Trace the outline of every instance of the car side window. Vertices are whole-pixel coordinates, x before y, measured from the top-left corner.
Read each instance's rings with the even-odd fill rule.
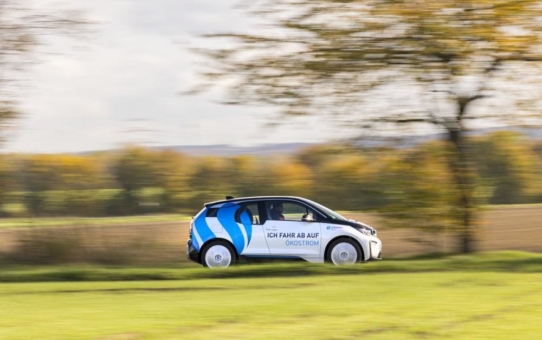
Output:
[[[237,212],[235,216],[236,222],[241,223],[242,223],[241,218],[241,214],[246,213],[251,221],[253,225],[259,225],[260,223],[259,212],[257,203],[250,203],[252,204],[247,204],[241,205],[241,207]]]
[[[309,217],[309,219],[313,219],[316,217],[312,210],[301,204],[293,202],[276,200],[277,201],[272,201],[266,202],[266,209],[268,216],[269,221],[270,220],[299,221],[303,221],[303,218]]]

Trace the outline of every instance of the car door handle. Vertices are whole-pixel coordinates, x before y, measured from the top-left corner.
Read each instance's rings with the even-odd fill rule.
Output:
[[[267,227],[266,230],[278,230],[278,228],[276,227]]]

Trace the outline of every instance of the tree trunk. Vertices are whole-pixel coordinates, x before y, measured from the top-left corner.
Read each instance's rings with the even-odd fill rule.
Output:
[[[468,160],[468,146],[464,139],[464,132],[460,121],[458,121],[458,126],[453,128],[448,129],[449,135],[449,140],[453,147],[452,151],[453,153],[449,165],[452,173],[455,186],[457,193],[457,219],[461,226],[459,238],[460,238],[460,248],[463,253],[470,253],[474,251],[474,213],[473,194],[474,190],[472,176],[472,168]]]

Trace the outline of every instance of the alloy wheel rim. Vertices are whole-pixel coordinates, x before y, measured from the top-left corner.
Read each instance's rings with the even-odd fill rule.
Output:
[[[231,263],[231,255],[229,250],[225,246],[219,245],[214,245],[209,248],[205,256],[206,265],[210,268],[219,268],[228,267]]]
[[[351,265],[356,263],[357,257],[357,251],[355,247],[351,244],[346,242],[342,242],[333,247],[331,254],[331,261],[336,265]]]

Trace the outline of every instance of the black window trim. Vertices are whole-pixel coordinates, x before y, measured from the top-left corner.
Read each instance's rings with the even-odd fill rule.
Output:
[[[260,206],[259,202],[253,201],[247,201],[245,202],[239,203],[240,208],[235,214],[235,220],[237,223],[241,223],[240,218],[241,211],[249,205],[256,205],[257,211],[256,215],[255,212],[251,210],[253,217],[257,217],[257,219],[259,223],[255,225],[260,225],[264,224],[261,221]],[[250,222],[254,225],[254,219]]]
[[[271,220],[269,215],[268,217],[267,215],[267,211],[266,206],[269,202],[276,201],[287,201],[296,203],[301,205],[308,209],[317,213],[321,216],[322,220],[324,220],[328,218],[317,209],[309,204],[300,200],[283,198],[270,198],[268,199],[264,199],[262,200],[264,213],[266,214],[266,222],[267,220]],[[293,222],[302,222],[304,221],[290,220],[286,220],[284,221]],[[320,222],[320,219],[316,219],[315,223],[316,222]]]
[[[217,207],[211,207],[207,209],[206,213],[206,217],[217,217],[217,213],[219,208]]]
[[[249,204],[253,203],[258,204],[260,219],[260,224],[263,225],[268,219],[267,212],[265,207],[265,203],[269,201],[285,201],[294,202],[302,205],[309,208],[314,211],[319,215],[321,219],[326,221],[329,220],[329,217],[318,209],[319,208],[315,207],[301,199],[292,198],[284,197],[260,197],[262,198],[250,199],[245,200],[241,199],[237,200],[239,201],[231,202],[240,205]],[[224,204],[229,202],[218,202],[209,206],[208,205],[208,209],[218,209]],[[261,218],[265,216],[265,219]],[[317,221],[321,221],[318,218]]]

